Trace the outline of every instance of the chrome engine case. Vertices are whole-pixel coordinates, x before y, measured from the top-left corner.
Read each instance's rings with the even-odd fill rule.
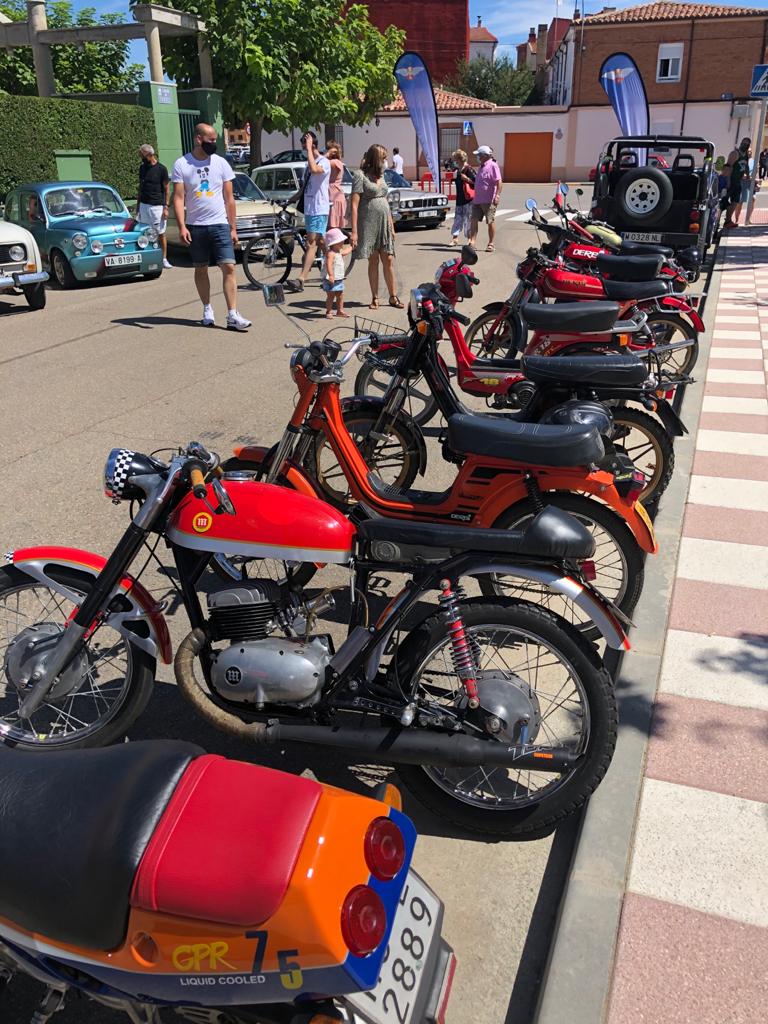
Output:
[[[222,650],[215,651],[211,672],[212,686],[219,695],[227,700],[258,705],[278,703],[302,706],[313,704],[319,699],[325,679],[325,668],[333,656],[328,640],[319,636],[306,639],[273,636],[254,641],[236,642]]]

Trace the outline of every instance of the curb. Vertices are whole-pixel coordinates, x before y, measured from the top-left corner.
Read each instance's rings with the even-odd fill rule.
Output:
[[[680,415],[691,433],[675,441],[675,471],[654,524],[659,542],[659,554],[646,561],[644,592],[633,616],[632,648],[623,658],[616,681],[620,724],[618,742],[610,770],[583,813],[551,943],[534,1020],[535,1024],[600,1024],[605,1018],[611,989],[614,958],[644,770],[653,706],[660,674],[681,536],[681,528],[688,492],[704,392],[704,375],[685,394]],[[700,343],[699,368],[707,367],[721,274],[709,274],[705,313],[706,333]],[[722,264],[719,250],[715,256],[714,271]]]

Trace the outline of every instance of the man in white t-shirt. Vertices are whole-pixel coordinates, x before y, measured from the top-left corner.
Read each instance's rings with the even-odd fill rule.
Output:
[[[215,327],[215,317],[210,298],[209,266],[212,260],[220,267],[223,279],[223,289],[228,308],[226,328],[246,332],[252,323],[239,314],[236,307],[237,291],[234,246],[238,244],[235,203],[232,185],[235,175],[229,163],[216,153],[217,133],[211,125],[201,123],[195,126],[194,149],[174,163],[171,179],[174,187],[173,204],[181,241],[190,247],[196,287],[203,305],[202,327]]]
[[[289,284],[289,289],[301,291],[315,261],[318,244],[322,244],[327,228],[331,204],[329,186],[331,166],[327,158],[319,153],[317,135],[309,130],[302,138],[301,142],[307,153],[307,180],[304,189],[304,215],[307,246],[300,276]]]
[[[404,161],[399,152],[399,148],[395,147],[393,148],[392,165],[393,169],[398,175],[403,175],[404,167]]]

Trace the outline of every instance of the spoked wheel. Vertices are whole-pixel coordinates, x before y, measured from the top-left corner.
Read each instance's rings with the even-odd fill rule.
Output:
[[[410,381],[404,411],[421,426],[430,421],[439,409],[423,375],[419,375]],[[392,380],[392,375],[385,369],[367,358],[355,378],[355,395],[379,398],[386,392]],[[375,357],[379,362],[385,362],[394,368],[401,355],[401,350],[393,349],[381,354],[377,353]]]
[[[486,358],[495,355],[508,358],[516,358],[525,347],[526,337],[521,335],[517,326],[510,317],[499,320],[498,312],[486,311],[474,320],[465,332],[465,340],[473,355]]]
[[[120,738],[142,711],[152,691],[155,667],[154,659],[107,625],[99,625],[87,639],[39,709],[26,718],[20,717],[19,708],[29,684],[29,660],[39,646],[55,642],[78,606],[60,593],[38,582],[11,566],[0,570],[0,741],[10,745],[39,750],[106,745]],[[65,581],[70,589],[84,593],[82,582],[75,579]]]
[[[419,452],[416,435],[404,416],[399,415],[390,428],[389,434],[382,440],[373,442],[372,452],[366,458],[369,469],[377,474],[383,482],[395,491],[407,490],[413,483],[419,471]],[[354,503],[346,477],[325,435],[321,435],[309,457],[315,465],[306,467],[312,474],[327,500],[340,508],[346,508]],[[344,412],[344,423],[360,452],[370,443],[370,436],[377,423],[377,414],[358,411]]]
[[[593,560],[597,574],[593,584],[604,596],[615,603],[627,616],[631,615],[641,593],[644,573],[641,551],[632,533],[619,516],[599,501],[581,495],[558,493],[543,493],[542,498],[545,505],[559,508],[571,514],[591,532],[597,544]],[[533,583],[526,583],[512,577],[492,574],[479,581],[484,594],[503,595],[531,600],[556,613],[572,624],[588,639],[599,639],[599,631],[578,607],[569,600]],[[533,501],[526,499],[506,511],[493,526],[497,528],[524,530],[538,513]]]
[[[255,287],[259,288],[263,286],[283,283],[289,276],[292,266],[292,255],[290,246],[282,238],[276,239],[271,235],[251,240],[243,254],[243,269],[250,283]]]
[[[616,739],[617,711],[611,680],[593,648],[570,625],[551,612],[528,603],[474,600],[460,603],[462,617],[475,662],[481,706],[506,711],[506,728],[528,717],[527,745],[568,752],[579,757],[573,768],[559,774],[481,764],[467,767],[398,766],[398,775],[415,796],[439,816],[473,831],[506,838],[532,838],[548,831],[579,808],[600,783],[610,763]],[[463,705],[463,693],[453,666],[450,641],[442,616],[435,614],[405,639],[388,670],[388,681],[395,691],[454,709]],[[506,743],[524,742],[517,734],[500,737]],[[482,730],[473,734],[483,739]]]
[[[680,374],[687,374],[691,373],[698,359],[699,348],[697,331],[683,317],[676,314],[664,312],[654,312],[648,315],[647,325],[651,331],[656,345],[664,345],[691,339],[694,345],[666,354],[661,358],[662,366],[671,373]],[[651,369],[655,369],[656,360],[651,357],[648,362]]]
[[[646,486],[639,497],[645,505],[657,500],[666,489],[671,479],[675,462],[673,442],[663,425],[651,415],[632,407],[621,406],[613,409],[614,431],[611,438],[615,447],[629,457],[637,468],[646,475]]]

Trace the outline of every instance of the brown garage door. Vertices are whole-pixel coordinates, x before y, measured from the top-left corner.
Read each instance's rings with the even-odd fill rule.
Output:
[[[506,133],[503,176],[505,181],[514,182],[549,182],[551,178],[552,156],[552,142],[553,136],[551,132],[533,132],[531,133]]]

